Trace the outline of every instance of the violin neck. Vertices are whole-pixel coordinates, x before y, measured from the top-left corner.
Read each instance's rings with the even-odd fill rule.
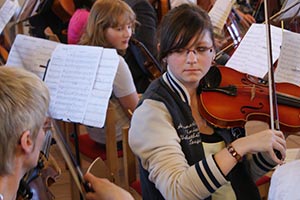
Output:
[[[300,108],[300,98],[297,98],[293,96],[279,93],[277,93],[277,100],[278,104],[285,105],[293,107]]]

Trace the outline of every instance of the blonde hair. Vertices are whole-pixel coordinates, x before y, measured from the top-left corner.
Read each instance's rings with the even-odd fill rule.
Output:
[[[86,29],[81,38],[79,44],[86,45],[96,46],[100,46],[108,48],[115,48],[110,44],[108,43],[105,37],[105,32],[107,28],[114,28],[127,23],[132,23],[134,29],[136,22],[136,17],[134,12],[124,1],[120,0],[97,0],[91,9],[87,24]],[[120,18],[122,21],[120,22]]]
[[[20,68],[4,67],[0,67],[0,159],[0,176],[11,173],[13,168],[13,160],[15,156],[15,151],[23,131],[30,130],[32,139],[35,140],[40,129],[44,122],[48,108],[50,99],[48,90],[45,84],[37,76],[32,73]]]

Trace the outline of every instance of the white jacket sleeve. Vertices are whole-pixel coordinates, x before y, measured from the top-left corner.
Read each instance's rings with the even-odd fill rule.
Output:
[[[179,199],[203,199],[207,197],[219,187],[224,184],[226,180],[218,168],[212,156],[210,156],[204,159],[192,166],[189,166],[180,145],[180,140],[173,125],[171,117],[167,109],[163,103],[152,100],[145,100],[135,111],[131,123],[131,127],[129,133],[129,142],[130,146],[134,152],[141,160],[142,165],[149,173],[149,180],[154,183],[156,187],[166,199],[170,199],[174,200]]]

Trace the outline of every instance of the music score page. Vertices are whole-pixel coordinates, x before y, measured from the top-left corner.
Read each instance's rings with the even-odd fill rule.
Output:
[[[289,32],[284,32],[283,34],[283,38],[279,60],[278,65],[275,71],[275,82],[286,82],[294,84],[300,87],[300,35],[299,33]]]
[[[111,95],[113,82],[117,69],[119,61],[119,57],[115,49],[106,49],[99,47],[76,45],[58,45],[52,54],[50,62],[46,72],[45,81],[49,88],[51,97],[50,108],[51,116],[56,119],[61,119],[65,121],[76,122],[95,127],[103,127],[104,125],[109,99]]]
[[[25,68],[25,69],[34,73],[42,79],[44,75],[47,64],[51,57],[51,55],[54,50],[59,43],[43,39],[20,34],[18,34],[12,45],[7,61],[6,66],[19,67]]]
[[[269,68],[268,63],[268,52],[266,40],[266,29],[265,24],[252,24],[240,43],[238,47],[230,58],[226,64],[226,66],[230,67],[238,71],[262,78],[267,74]],[[280,52],[280,48],[282,41],[282,29],[271,25],[272,55],[273,63],[278,59]]]
[[[219,32],[223,30],[224,24],[225,24],[230,12],[231,12],[232,7],[235,2],[235,0],[217,0],[214,4],[211,10],[210,10],[208,14],[210,17],[213,25],[215,29],[215,31]]]
[[[20,6],[17,3],[10,0],[6,0],[0,9],[0,33],[1,33],[11,18],[12,18],[14,14]]]
[[[10,67],[22,67],[38,75],[41,79],[45,76],[45,82],[49,89],[51,98],[49,111],[51,116],[55,119],[78,123],[95,127],[103,127],[106,117],[106,113],[109,101],[112,91],[113,83],[117,70],[120,58],[115,49],[78,45],[70,45],[62,44],[39,38],[23,35],[18,35],[13,44],[6,65]]]

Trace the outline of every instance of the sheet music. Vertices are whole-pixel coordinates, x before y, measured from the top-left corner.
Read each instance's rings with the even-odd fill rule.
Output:
[[[291,7],[291,9],[290,9],[286,12],[282,14],[277,18],[275,19],[277,20],[281,20],[294,17],[296,14],[296,16],[300,16],[300,11],[299,13],[300,5],[300,0],[286,0],[283,5],[280,11],[286,10],[286,9]]]
[[[209,12],[208,15],[210,16],[213,26],[219,31],[223,30],[223,27],[231,11],[232,7],[235,2],[235,0],[217,0],[212,8]]]
[[[95,47],[74,45],[58,45],[52,54],[45,78],[45,81],[50,91],[51,100],[50,105],[50,112],[52,117],[56,119],[60,119],[67,121],[82,123],[85,113],[89,97],[92,89],[103,48],[99,47]]]
[[[287,82],[300,86],[300,48],[299,50],[300,44],[300,34],[292,32],[284,32],[283,37],[282,45],[279,60],[278,65],[274,73],[276,82]]]
[[[96,127],[103,127],[105,122],[106,112],[108,107],[109,99],[111,95],[113,82],[116,74],[119,62],[119,57],[115,49],[107,49],[106,47],[103,51],[100,64],[98,68],[97,74],[95,82],[93,86],[92,92],[87,105],[86,114],[82,123],[85,124]]]
[[[4,4],[2,6],[0,10],[0,33],[1,33],[7,24],[19,7],[20,6],[16,3],[10,0],[6,0]]]
[[[230,67],[239,71],[245,73],[258,77],[263,78],[268,71],[268,63],[266,37],[266,29],[265,24],[252,24],[242,40],[238,47],[233,54],[226,64],[226,66]],[[282,29],[271,25],[272,52],[273,63],[278,59],[280,52],[280,48],[282,40]]]
[[[115,49],[109,49],[100,47],[96,47],[76,45],[67,45],[47,40],[24,35],[17,35],[10,52],[6,65],[13,67],[22,67],[38,75],[42,79],[45,73],[45,69],[39,66],[46,66],[51,57],[45,78],[45,81],[50,91],[51,98],[50,107],[51,116],[56,119],[61,119],[65,121],[69,121],[76,122],[95,127],[103,127],[106,117],[106,113],[109,101],[112,91],[113,82],[119,63],[119,56]]]
[[[18,34],[11,48],[6,65],[7,66],[17,67],[21,67],[26,69],[38,75],[42,79],[44,75],[45,71],[45,67],[40,66],[46,66],[50,58],[52,53],[56,47],[59,43],[43,39],[33,37],[24,35]]]

